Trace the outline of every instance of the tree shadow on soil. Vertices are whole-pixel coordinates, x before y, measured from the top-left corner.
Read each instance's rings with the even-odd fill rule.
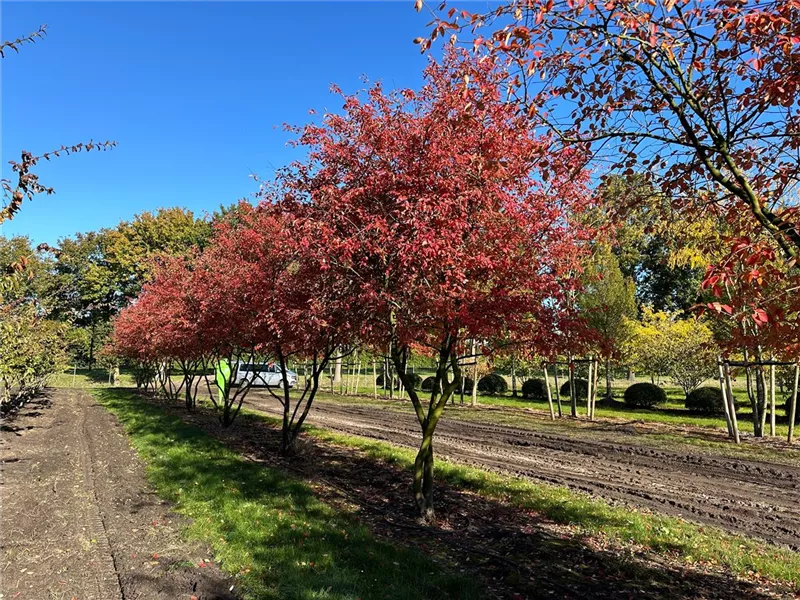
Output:
[[[655,558],[598,547],[599,542],[579,539],[565,526],[557,525],[535,513],[490,500],[440,482],[437,486],[437,509],[440,520],[434,528],[418,525],[410,503],[411,474],[405,469],[380,461],[373,460],[354,450],[322,443],[305,436],[299,457],[289,460],[278,456],[280,432],[259,419],[243,414],[231,429],[222,429],[212,411],[201,409],[189,416],[177,407],[160,403],[162,408],[205,431],[250,459],[255,470],[260,463],[302,478],[312,485],[316,495],[332,506],[351,513],[380,538],[415,547],[471,577],[477,576],[484,582],[488,595],[507,598],[623,598],[651,599],[732,598],[766,599],[772,597],[751,583],[719,573],[685,568]],[[216,487],[224,467],[206,464],[193,465],[179,477],[200,477],[200,486]],[[252,555],[257,562],[274,561],[274,540],[252,539]],[[306,511],[321,510],[303,486],[289,491]],[[255,501],[264,502],[263,491],[247,488],[240,492]],[[419,590],[413,597],[430,597],[430,590]],[[272,480],[264,485],[285,487],[288,483]],[[570,522],[569,508],[564,506],[563,521]],[[609,519],[608,515],[597,515],[598,519]]]
[[[51,393],[45,389],[45,391],[31,399],[24,404],[13,408],[7,412],[2,413],[2,425],[0,425],[0,431],[13,433],[17,435],[22,435],[21,432],[33,429],[34,425],[20,426],[16,424],[17,420],[21,417],[34,417],[41,416],[45,411],[51,407]]]
[[[230,584],[228,580],[218,576],[206,573],[198,574],[195,569],[183,567],[171,571],[167,578],[163,574],[151,575],[137,571],[130,574],[122,574],[121,576],[126,590],[135,590],[136,597],[143,598],[151,596],[174,598],[187,598],[187,590],[191,590],[192,598],[199,600],[236,600],[237,596],[229,590]]]
[[[249,576],[239,580],[250,598],[324,598],[328,599],[377,598],[412,600],[419,598],[478,598],[476,588],[470,581],[456,573],[431,577],[431,563],[414,550],[390,545],[373,538],[366,528],[354,526],[353,521],[322,503],[312,489],[296,477],[286,477],[286,470],[274,468],[223,450],[219,441],[205,432],[220,429],[216,416],[205,410],[195,414],[188,425],[176,418],[184,415],[163,405],[156,407],[130,394],[127,399],[120,399],[120,390],[99,392],[105,403],[119,413],[134,441],[146,439],[143,456],[148,463],[148,474],[162,496],[182,507],[195,521],[189,528],[204,539],[213,539],[217,548],[216,561],[234,572],[248,566]]]

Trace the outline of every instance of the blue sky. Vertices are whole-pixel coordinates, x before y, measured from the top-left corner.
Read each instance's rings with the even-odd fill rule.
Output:
[[[3,235],[28,235],[36,242],[54,243],[63,236],[113,225],[145,210],[178,205],[202,213],[250,194],[256,188],[248,176],[251,171],[265,177],[298,155],[285,145],[290,136],[281,130],[282,123],[302,124],[310,120],[308,110],[339,110],[342,102],[328,92],[331,82],[350,93],[363,87],[361,76],[383,81],[387,87],[418,87],[426,60],[411,41],[426,32],[430,15],[416,12],[412,0],[386,3],[192,3],[122,2],[1,3],[2,38],[15,38],[48,23],[48,37],[2,59],[2,176],[9,177],[8,160],[16,159],[23,148],[36,154],[78,141],[113,139],[120,145],[110,152],[74,155],[43,164],[37,170],[42,182],[57,189],[54,197],[38,196],[0,230]]]

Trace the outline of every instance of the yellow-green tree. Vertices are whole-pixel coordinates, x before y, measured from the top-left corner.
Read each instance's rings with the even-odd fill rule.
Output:
[[[707,379],[714,375],[718,351],[711,328],[702,321],[694,319],[680,319],[680,313],[655,312],[651,307],[645,307],[640,321],[627,320],[630,337],[626,349],[627,357],[639,370],[649,373],[654,380],[659,380],[663,377],[668,377],[688,395]]]
[[[619,266],[619,261],[608,246],[602,245],[597,248],[586,268],[585,279],[586,283],[585,292],[580,298],[579,303],[597,337],[600,351],[605,361],[606,396],[611,398],[611,360],[619,357],[630,332],[627,322],[635,317],[637,312],[636,299],[636,288],[632,279],[623,275]]]

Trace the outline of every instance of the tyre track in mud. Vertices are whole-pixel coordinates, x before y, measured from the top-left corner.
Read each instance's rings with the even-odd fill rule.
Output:
[[[444,418],[438,425],[434,445],[438,456],[460,463],[543,482],[560,485],[614,502],[681,517],[798,550],[800,546],[800,468],[761,461],[731,459],[694,452],[679,453],[641,445],[582,439],[579,430],[574,437]],[[320,403],[314,406],[309,416],[309,422],[343,433],[376,439],[415,449],[421,435],[414,415],[373,407]],[[256,393],[246,401],[251,407],[272,414],[279,413],[274,400]]]

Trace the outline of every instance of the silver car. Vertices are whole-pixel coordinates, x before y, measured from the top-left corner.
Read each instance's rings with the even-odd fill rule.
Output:
[[[282,388],[284,384],[282,371],[280,365],[272,363],[238,363],[233,379],[232,383],[237,386],[249,380],[251,386],[261,386]],[[297,375],[292,371],[287,369],[286,376],[289,388],[295,387],[297,381]]]

